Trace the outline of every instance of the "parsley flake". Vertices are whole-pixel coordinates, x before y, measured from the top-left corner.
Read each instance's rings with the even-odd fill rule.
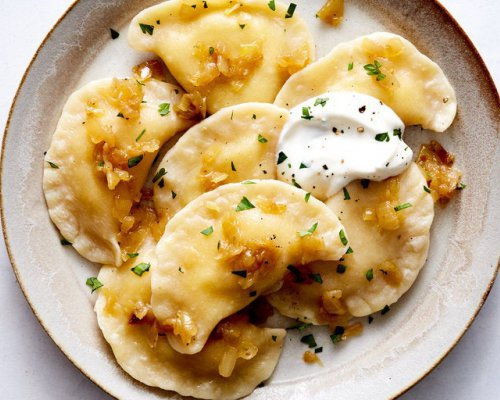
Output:
[[[424,191],[430,194],[431,193],[431,189],[428,187],[424,185],[423,187]]]
[[[255,207],[244,195],[235,210],[238,212],[247,210],[255,208]]]
[[[165,168],[161,168],[155,175],[152,181],[154,183],[155,183],[161,178],[166,175],[167,172],[166,172]]]
[[[370,181],[367,179],[362,179],[361,178],[360,183],[363,188],[364,189],[368,188]]]
[[[170,103],[163,103],[159,105],[159,107],[158,111],[161,116],[165,116],[169,114],[170,112]]]
[[[303,163],[301,163],[299,167],[299,169],[302,169],[309,168],[311,167]]]
[[[325,107],[326,103],[328,100],[328,98],[317,98],[315,101],[314,106],[322,105],[320,106]]]
[[[172,199],[175,199],[177,195],[176,192],[174,192],[173,190],[171,191]]]
[[[373,278],[373,269],[368,269],[370,270],[366,271],[365,276],[368,281],[371,281]]]
[[[397,136],[401,141],[402,139],[402,132],[400,128],[398,128],[393,130],[393,136]]]
[[[124,113],[119,112],[117,115],[117,117],[121,118],[125,118],[123,114]]]
[[[350,247],[349,247],[346,252],[346,254],[352,254],[353,253],[353,249]]]
[[[314,352],[315,354],[322,353],[323,349],[323,347],[319,347],[315,349]]]
[[[300,341],[303,343],[307,344],[309,347],[309,348],[313,348],[317,347],[317,344],[312,333],[307,335],[303,336]]]
[[[306,231],[300,231],[296,233],[301,237],[303,237],[311,235],[314,233],[318,225],[318,222],[317,222],[313,224],[311,228]]]
[[[118,38],[120,34],[115,30],[111,28],[110,27],[110,32],[112,40],[114,40]]]
[[[214,231],[213,226],[211,226],[201,231],[200,233],[206,236],[207,236],[211,235]]]
[[[349,193],[347,189],[345,187],[343,188],[344,200],[350,200],[351,198]]]
[[[57,164],[50,161],[47,161],[47,162],[50,166],[50,167],[54,169],[58,169],[60,168]]]
[[[92,289],[91,293],[92,293],[99,288],[105,286],[96,278],[98,277],[89,277],[86,281],[86,285],[90,287]]]
[[[143,129],[140,133],[136,138],[135,141],[138,142],[142,137],[144,135],[146,131],[146,129]]]
[[[60,241],[61,245],[65,246],[72,245],[72,243],[67,240],[68,239],[62,238]]]
[[[239,24],[239,27],[242,29],[244,29],[246,25],[247,24]]]
[[[245,270],[234,270],[236,271],[231,271],[231,273],[240,277],[246,278],[247,276],[247,271]]]
[[[249,180],[245,181],[241,183],[247,185],[252,184],[256,184],[256,182]]]
[[[312,280],[320,284],[324,283],[320,273],[311,273],[309,276]]]
[[[231,170],[235,172],[237,171],[233,161],[231,161]]]
[[[340,274],[346,273],[345,272],[347,268],[346,266],[342,264],[338,264],[336,268],[336,272]]]
[[[295,10],[297,6],[296,4],[292,3],[291,2],[288,8],[287,12],[285,16],[285,18],[292,18],[294,14]]]
[[[348,71],[351,71],[353,68],[353,62],[350,62],[348,65]]]
[[[271,337],[273,342],[276,342],[277,338],[277,336],[276,335],[272,335]],[[274,0],[273,1],[274,3]]]
[[[334,332],[330,337],[334,345],[338,344],[341,341],[345,331],[344,327],[340,326],[336,326]]]
[[[305,197],[305,201],[307,204],[310,198],[311,194],[309,191],[308,193],[306,193]]]
[[[368,324],[371,324],[373,322],[374,318],[370,315],[369,317],[368,315]]]
[[[130,259],[135,258],[140,254],[138,253],[127,253],[127,255]]]
[[[149,271],[150,267],[151,267],[150,263],[141,263],[135,266],[136,267],[131,268],[131,271],[135,273],[136,275],[141,276],[142,276],[144,272]]]
[[[258,136],[258,141],[261,143],[267,143],[268,141],[268,139],[267,139],[263,136],[260,134]]]
[[[301,322],[297,324],[286,328],[288,330],[295,330],[295,329],[301,332],[310,327],[314,325],[311,323],[305,323]]]
[[[277,163],[278,165],[282,163],[288,158],[284,152],[279,152]]]
[[[343,229],[341,229],[339,233],[339,237],[341,241],[341,242],[344,246],[347,245],[348,241],[346,237],[345,233]]]
[[[136,166],[142,161],[144,156],[142,155],[140,155],[129,159],[128,162],[128,168],[132,168]]]
[[[214,52],[215,51],[214,47],[209,47],[209,55],[212,55]]]
[[[276,9],[275,2],[275,0],[270,0],[268,4],[268,7],[273,11],[277,10]]]
[[[394,207],[394,210],[397,212],[405,209],[408,208],[412,207],[412,204],[410,203],[403,203],[405,204],[396,205],[398,206]]]
[[[386,132],[382,133],[376,134],[375,139],[376,141],[383,142],[388,142],[390,141],[390,137],[388,133],[389,132]]]
[[[139,23],[140,28],[143,34],[146,34],[153,35],[154,27],[153,25],[143,24],[144,23]]]
[[[462,190],[466,188],[467,186],[466,184],[462,183],[460,183],[457,187],[456,189],[458,190]]]
[[[383,309],[381,311],[381,315],[384,315],[390,311],[390,307],[387,305],[385,305]]]
[[[308,107],[302,107],[302,114],[301,118],[306,120],[310,120],[315,117],[314,116],[310,114],[310,111]]]

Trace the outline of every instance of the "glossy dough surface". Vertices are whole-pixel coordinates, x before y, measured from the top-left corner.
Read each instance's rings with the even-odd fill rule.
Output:
[[[172,216],[183,207],[198,196],[223,184],[245,181],[251,179],[276,179],[276,145],[282,128],[288,117],[289,111],[269,104],[257,103],[246,103],[223,109],[190,129],[167,153],[158,167],[157,173],[163,169],[164,174],[163,181],[159,178],[154,187],[154,200],[157,211]]]
[[[43,182],[44,191],[51,219],[63,235],[82,256],[93,262],[120,265],[122,261],[121,251],[117,236],[122,228],[122,224],[132,205],[140,200],[140,192],[147,177],[151,165],[160,146],[177,132],[187,129],[193,122],[178,118],[174,110],[162,117],[159,112],[159,105],[165,103],[172,105],[179,100],[181,95],[179,89],[175,86],[152,79],[145,81],[141,86],[133,79],[114,79],[98,80],[88,84],[71,95],[64,108],[45,159]],[[143,157],[138,164],[129,167],[129,159],[136,160]]]
[[[141,262],[148,262],[152,264],[151,269],[155,268],[153,253],[154,243],[149,238],[139,251],[141,255],[118,268],[104,266],[97,277],[104,285],[99,291],[99,295],[95,306],[98,322],[105,338],[109,343],[120,366],[134,378],[148,385],[176,391],[182,395],[208,399],[235,399],[247,395],[259,384],[270,376],[278,361],[286,331],[279,329],[259,328],[243,320],[225,323],[218,328],[221,334],[211,339],[202,352],[195,355],[183,355],[173,350],[164,336],[158,336],[158,329],[149,307],[151,292],[150,278],[151,271],[145,272],[140,278],[129,269]],[[224,368],[232,372],[229,377],[224,377],[218,372]],[[143,316],[141,320],[135,315]]]
[[[234,183],[222,186],[211,192],[206,193],[190,203],[170,220],[156,250],[157,265],[152,274],[152,305],[154,313],[162,324],[172,326],[173,332],[166,333],[170,343],[179,352],[193,354],[201,351],[210,333],[220,320],[238,311],[250,303],[258,296],[279,289],[289,264],[308,263],[317,260],[338,260],[348,248],[342,244],[339,236],[342,226],[334,213],[324,204],[312,197],[306,203],[304,191],[278,181],[266,180],[257,180],[255,184]],[[253,207],[237,212],[245,198]]]
[[[311,272],[321,274],[323,285],[315,282],[303,283],[295,283],[288,279],[280,291],[270,295],[268,299],[282,314],[317,324],[329,323],[329,317],[322,304],[329,301],[328,296],[337,295],[332,291],[341,291],[339,308],[353,316],[364,316],[380,310],[385,306],[396,302],[412,285],[426,260],[429,243],[429,232],[434,214],[433,197],[423,189],[426,184],[425,178],[417,165],[412,163],[411,167],[399,176],[399,198],[394,204],[411,203],[411,207],[398,211],[403,217],[399,228],[394,230],[381,229],[377,221],[365,221],[363,215],[366,208],[373,208],[383,200],[389,182],[370,182],[369,187],[364,189],[357,180],[346,187],[352,199],[346,201],[342,192],[332,197],[327,203],[328,207],[337,214],[349,235],[349,245],[353,250],[353,254],[346,254],[342,262],[317,262],[307,266]],[[345,273],[337,273],[338,264],[345,265]],[[369,281],[366,274],[371,268],[373,273],[373,279]]]
[[[456,97],[453,89],[440,67],[423,54],[411,43],[402,37],[391,33],[378,32],[337,45],[330,53],[292,76],[283,87],[276,99],[275,104],[284,107],[290,108],[310,98],[329,91],[340,91],[345,90],[358,92],[370,95],[379,99],[394,110],[406,125],[421,125],[425,128],[440,132],[446,130],[452,123],[457,111]],[[380,71],[386,77],[378,81],[379,74],[369,76],[364,66],[370,64],[375,65],[375,60],[381,64]]]
[[[160,56],[178,82],[189,92],[199,91],[207,100],[208,112],[212,113],[224,107],[251,101],[273,102],[277,93],[289,76],[311,62],[314,57],[314,44],[305,24],[296,13],[292,18],[285,18],[288,7],[276,1],[275,10],[271,10],[266,0],[241,0],[237,2],[230,0],[171,0],[144,10],[134,18],[131,24],[128,37],[130,45],[137,50],[152,51]]]

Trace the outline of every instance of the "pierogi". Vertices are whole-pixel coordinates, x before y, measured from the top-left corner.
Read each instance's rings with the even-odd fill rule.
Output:
[[[139,251],[139,255],[119,268],[104,265],[99,274],[98,279],[104,286],[100,289],[95,308],[99,325],[105,338],[109,343],[120,366],[134,378],[148,385],[176,391],[182,395],[210,399],[235,399],[247,395],[259,384],[269,377],[277,364],[286,332],[280,329],[259,328],[247,322],[244,316],[235,316],[219,325],[202,351],[195,355],[184,355],[173,350],[168,343],[161,326],[158,325],[150,309],[151,287],[151,273],[156,267],[154,259],[154,241],[148,237]],[[150,264],[150,269],[139,276],[130,270],[141,263]]]
[[[305,24],[298,16],[288,12],[286,6],[276,0],[271,8],[265,0],[241,0],[237,2],[230,0],[171,0],[144,10],[133,19],[128,34],[129,43],[134,49],[153,52],[160,56],[176,80],[189,92],[198,92],[207,99],[208,112],[213,113],[224,107],[251,101],[273,102],[282,85],[290,76],[310,63],[314,57],[314,44]]]
[[[394,110],[406,125],[420,125],[424,128],[440,132],[446,130],[452,123],[456,114],[457,106],[455,92],[440,67],[423,54],[411,43],[402,37],[391,33],[377,32],[338,45],[327,55],[292,76],[283,87],[276,98],[275,104],[282,107],[290,108],[312,97],[331,91],[352,91],[367,94],[377,98]]]
[[[201,351],[214,327],[224,318],[244,308],[259,296],[278,290],[289,265],[299,263],[303,264],[318,260],[338,260],[346,251],[346,235],[336,215],[323,203],[308,195],[304,191],[275,180],[257,180],[252,183],[235,183],[222,186],[195,199],[173,217],[168,223],[164,235],[156,247],[157,265],[152,274],[152,308],[161,324],[170,326],[172,330],[166,334],[173,349],[182,353],[193,354]]]
[[[175,86],[151,78],[140,83],[134,79],[123,79],[111,78],[89,83],[71,95],[64,108],[45,158],[43,187],[50,217],[63,236],[84,257],[91,261],[119,266],[126,257],[126,252],[133,252],[140,241],[133,237],[137,222],[130,214],[133,205],[138,202],[151,165],[161,145],[175,134],[190,127],[195,122],[179,118],[173,109],[174,104],[180,100],[181,90]]]
[[[268,296],[270,303],[284,315],[315,324],[327,324],[337,320],[348,319],[352,316],[360,317],[376,312],[397,301],[412,285],[426,260],[429,243],[429,233],[434,214],[433,198],[426,189],[426,181],[419,167],[414,163],[400,176],[381,182],[370,182],[366,189],[357,180],[346,187],[346,192],[341,192],[329,199],[326,204],[340,219],[346,230],[350,235],[349,243],[350,249],[340,262],[317,262],[297,268],[304,277],[298,274],[287,279],[281,290]],[[311,273],[321,275],[322,284],[305,279]]]
[[[276,146],[280,132],[288,117],[289,111],[269,104],[259,103],[247,103],[223,109],[191,128],[167,153],[159,165],[155,174],[154,201],[157,212],[162,215],[172,216],[187,204],[202,194],[224,184],[254,179],[276,179],[276,164],[275,160]]]

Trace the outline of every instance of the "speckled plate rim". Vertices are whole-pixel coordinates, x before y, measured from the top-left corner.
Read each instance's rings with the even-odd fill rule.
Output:
[[[8,114],[1,145],[0,164],[0,216],[3,235],[8,255],[18,283],[33,313],[43,329],[59,349],[70,361],[76,367],[92,382],[106,393],[115,398],[118,398],[104,386],[95,381],[87,371],[59,344],[56,337],[38,314],[21,279],[7,233],[5,217],[3,186],[3,177],[5,149],[5,145],[13,112],[16,106],[18,96],[22,89],[34,63],[40,52],[47,43],[58,26],[81,0],[75,0],[59,18],[46,35],[34,54],[22,77],[12,101]],[[474,321],[481,310],[492,288],[500,268],[500,262],[497,262],[493,275],[477,306],[462,332],[449,345],[448,349],[436,359],[426,372],[405,387],[401,388],[399,393],[395,395],[394,399],[403,395],[429,375],[459,343]],[[500,110],[500,97],[493,79],[484,61],[472,41],[461,26],[443,5],[437,0],[428,0],[435,5],[436,11],[444,15],[445,19],[456,28],[473,54],[481,68],[485,79],[491,91],[495,95],[497,106]]]

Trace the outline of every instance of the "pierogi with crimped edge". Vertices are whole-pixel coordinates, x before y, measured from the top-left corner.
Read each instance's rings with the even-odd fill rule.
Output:
[[[166,336],[173,348],[181,353],[192,354],[201,351],[214,327],[224,318],[244,308],[259,296],[279,289],[289,264],[308,263],[318,260],[338,260],[348,248],[342,243],[346,238],[343,228],[336,215],[323,203],[312,197],[308,197],[304,191],[278,181],[270,180],[255,180],[253,184],[245,183],[235,183],[222,186],[195,199],[173,217],[168,223],[164,234],[156,248],[157,266],[152,272],[152,308],[160,323],[172,327]]]
[[[327,55],[292,76],[282,88],[274,103],[279,106],[290,108],[312,97],[331,91],[354,91],[370,95],[377,98],[394,110],[406,125],[420,125],[424,128],[440,132],[446,130],[452,123],[456,114],[457,106],[455,92],[440,67],[423,54],[411,43],[402,37],[391,33],[377,32],[338,45]]]
[[[190,127],[195,122],[179,118],[172,107],[180,100],[182,91],[176,86],[153,79],[149,79],[139,82],[132,78],[112,78],[92,82],[73,93],[65,105],[45,158],[43,188],[51,219],[64,237],[84,257],[91,261],[119,266],[126,257],[126,252],[133,252],[140,243],[144,232],[137,228],[138,222],[131,213],[134,205],[140,201],[142,189],[153,161],[161,145],[175,134]]]
[[[154,185],[154,201],[157,212],[163,215],[172,216],[183,207],[200,195],[224,184],[254,179],[276,179],[276,147],[280,132],[289,115],[288,110],[264,103],[246,103],[223,109],[191,128],[167,153],[157,168]]]
[[[360,317],[376,312],[397,301],[412,285],[426,260],[429,243],[429,233],[434,214],[433,198],[426,189],[426,181],[419,167],[414,163],[401,175],[382,182],[363,182],[366,188],[357,180],[346,187],[346,192],[340,192],[328,200],[326,204],[340,219],[349,235],[349,249],[339,262],[316,262],[303,266],[297,266],[297,272],[288,276],[281,290],[268,296],[268,301],[284,315],[315,324],[328,324],[334,321],[348,320],[352,316]],[[321,276],[322,284],[308,278],[311,273]]]
[[[209,0],[171,0],[144,10],[131,21],[128,37],[130,45],[137,50],[154,52],[161,57],[176,80],[189,92],[198,92],[207,99],[208,112],[213,113],[224,107],[251,101],[273,102],[282,85],[290,76],[310,63],[314,57],[314,43],[306,25],[296,13],[291,15],[287,12],[287,6],[277,1],[271,8],[268,0]]]
[[[163,329],[156,321],[150,307],[151,289],[151,272],[157,267],[154,258],[154,241],[148,237],[140,249],[137,257],[128,261],[120,269],[104,265],[99,274],[98,279],[104,286],[100,288],[95,308],[99,325],[114,354],[119,365],[134,378],[148,385],[176,391],[182,395],[208,399],[235,399],[247,395],[258,385],[271,375],[278,361],[286,332],[282,329],[259,328],[249,323],[244,316],[234,316],[218,325],[202,351],[195,355],[180,354],[171,348],[166,339]],[[141,263],[149,263],[151,269],[138,276],[130,269]]]

